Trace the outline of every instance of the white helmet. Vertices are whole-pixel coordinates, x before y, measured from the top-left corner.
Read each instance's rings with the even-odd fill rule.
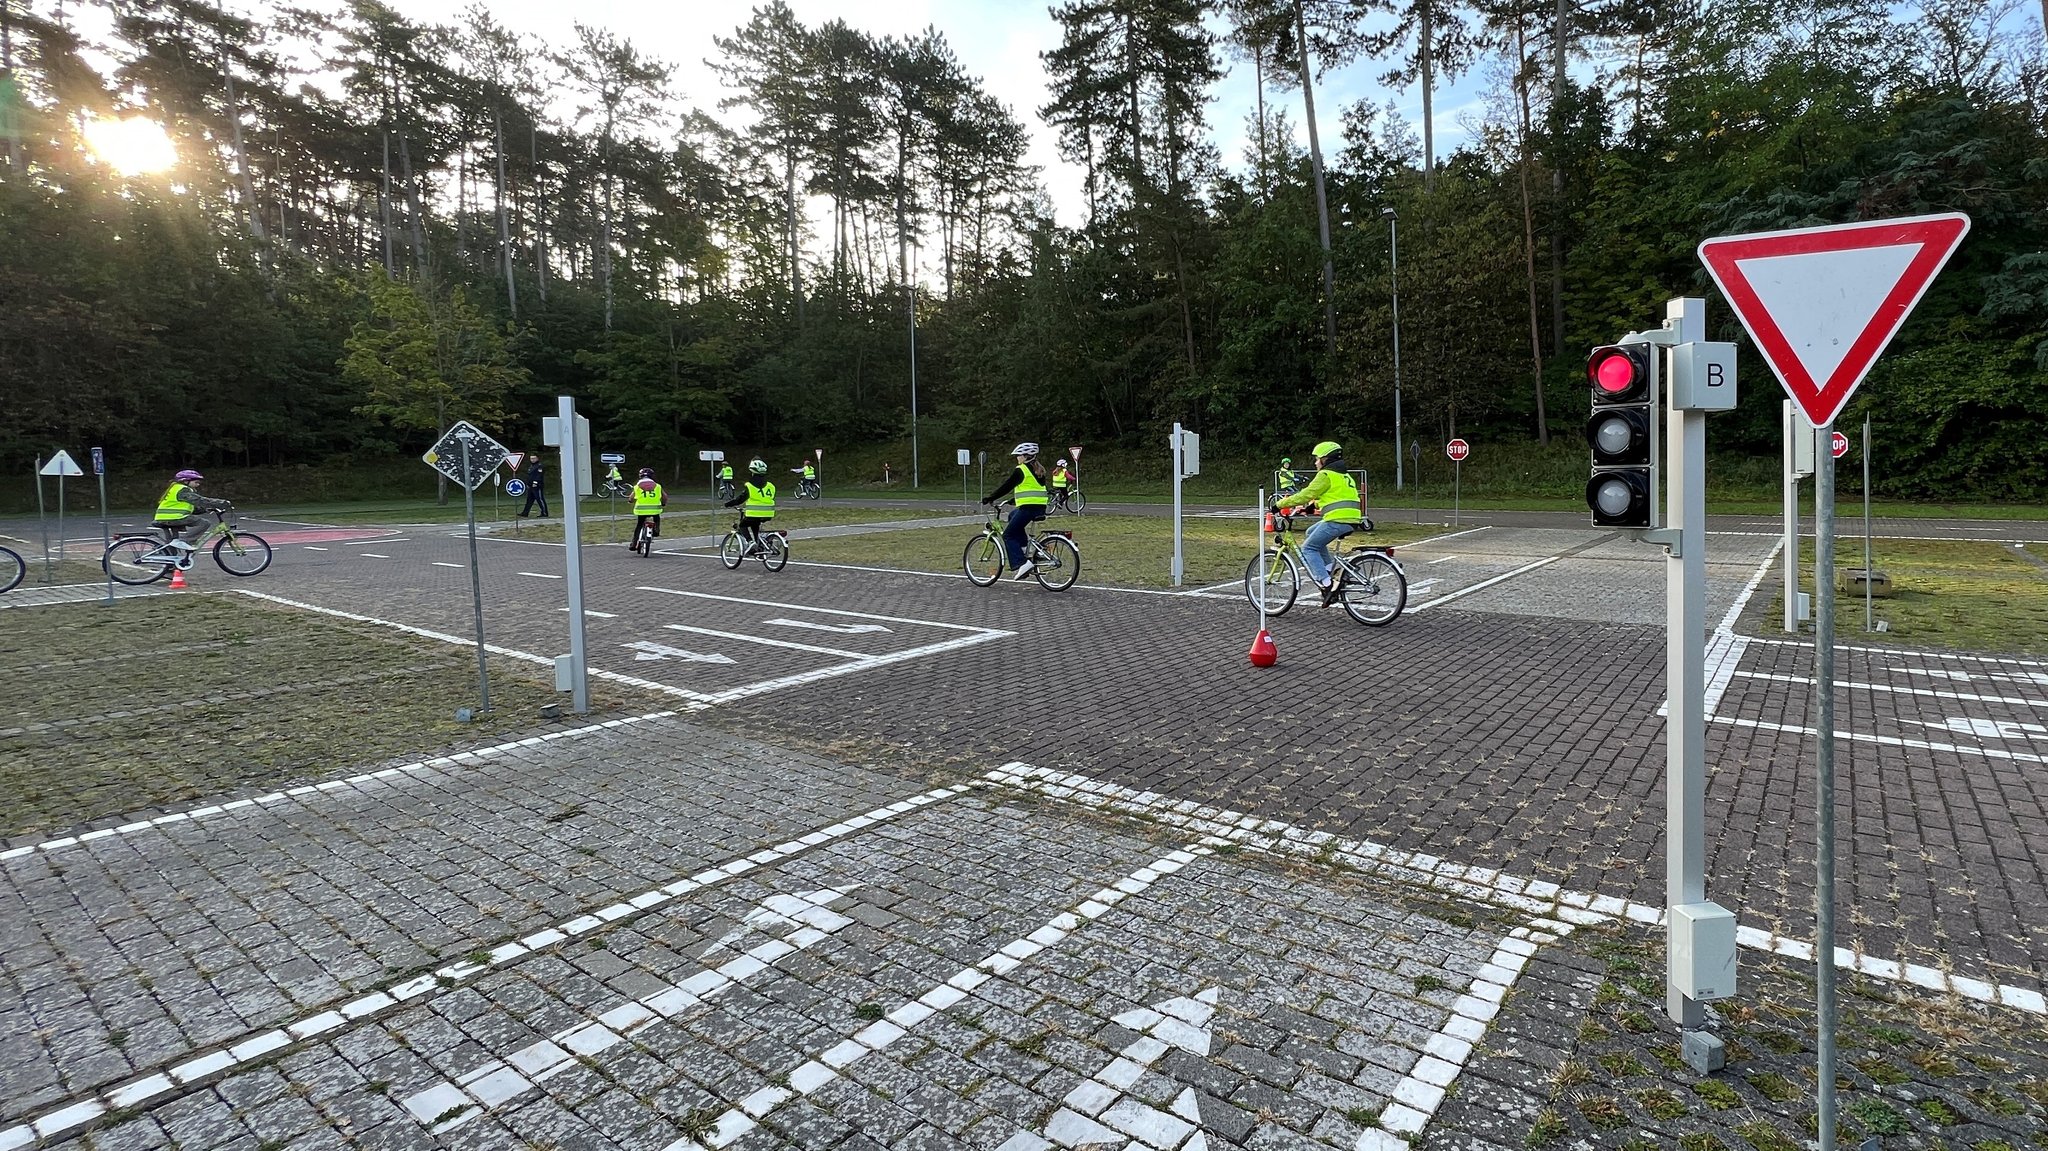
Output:
[[[1021,456],[1036,457],[1039,453],[1039,446],[1036,442],[1026,441],[1018,444],[1013,448],[1010,454],[1014,456]]]

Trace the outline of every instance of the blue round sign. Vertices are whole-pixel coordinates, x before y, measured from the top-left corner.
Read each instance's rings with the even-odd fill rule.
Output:
[[[505,482],[504,489],[507,495],[515,497],[524,495],[526,491],[526,485],[524,481],[516,477]]]

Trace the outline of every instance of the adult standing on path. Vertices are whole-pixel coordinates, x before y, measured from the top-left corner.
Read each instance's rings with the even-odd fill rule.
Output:
[[[526,501],[519,514],[520,519],[527,517],[537,504],[539,509],[539,515],[545,519],[550,513],[545,491],[545,471],[541,453],[535,452],[529,457],[529,461],[524,479],[526,486]]]

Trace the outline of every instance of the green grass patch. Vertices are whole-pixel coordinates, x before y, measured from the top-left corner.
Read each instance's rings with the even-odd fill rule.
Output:
[[[1800,1097],[1800,1092],[1797,1086],[1784,1076],[1775,1072],[1761,1072],[1749,1077],[1748,1081],[1753,1088],[1766,1099],[1775,1102],[1788,1102]]]
[[[1525,1144],[1531,1147],[1543,1147],[1554,1143],[1569,1133],[1569,1125],[1562,1115],[1549,1108],[1545,1108],[1538,1113],[1524,1140]]]
[[[1694,1083],[1691,1088],[1692,1092],[1714,1110],[1725,1110],[1738,1106],[1741,1102],[1740,1096],[1729,1084],[1717,1079],[1704,1079]]]
[[[1612,1078],[1627,1078],[1648,1074],[1647,1068],[1632,1054],[1624,1052],[1603,1054],[1598,1058],[1598,1062],[1603,1070]]]
[[[1925,1073],[1938,1078],[1946,1078],[1956,1076],[1961,1070],[1955,1059],[1943,1052],[1931,1050],[1923,1050],[1910,1053],[1906,1058]]]
[[[1912,1076],[1895,1064],[1880,1056],[1872,1056],[1856,1061],[1854,1065],[1875,1083],[1886,1086],[1895,1085],[1909,1081]]]
[[[1762,1120],[1753,1120],[1737,1126],[1734,1132],[1751,1144],[1755,1151],[1798,1151],[1800,1145],[1768,1121]]]
[[[1652,1088],[1637,1093],[1636,1099],[1646,1112],[1658,1119],[1669,1121],[1685,1116],[1690,1109],[1686,1102],[1671,1091],[1661,1088]]]
[[[1579,1111],[1592,1126],[1604,1130],[1616,1130],[1627,1126],[1630,1121],[1626,1111],[1616,1099],[1602,1095],[1589,1095],[1578,1100]]]
[[[1757,1042],[1766,1049],[1778,1055],[1792,1055],[1805,1050],[1805,1044],[1801,1038],[1791,1033],[1777,1030],[1767,1030],[1758,1034]]]
[[[1987,1112],[2001,1117],[2010,1118],[2025,1114],[2026,1106],[2019,1101],[2008,1097],[1989,1087],[1981,1087],[1969,1090],[1968,1095],[1973,1103]]]
[[[1948,1103],[1938,1098],[1921,1099],[1916,1105],[1917,1110],[1929,1120],[1940,1126],[1951,1126],[1964,1121],[1961,1113]]]
[[[1868,1098],[1861,1098],[1850,1101],[1843,1110],[1859,1122],[1867,1133],[1881,1137],[1903,1135],[1912,1131],[1912,1125],[1903,1115],[1882,1101]]]
[[[1981,541],[1880,539],[1874,542],[1873,566],[1890,577],[1892,596],[1871,599],[1872,617],[1889,625],[1878,642],[1988,653],[2048,654],[2048,569],[2040,568],[2009,545]],[[1835,611],[1838,635],[1865,637],[1865,602],[1861,592],[1837,592]],[[1835,562],[1838,569],[1863,566],[1862,539],[1838,539]],[[1812,542],[1802,545],[1802,586],[1812,587]],[[1889,992],[1873,984],[1870,997],[1889,998]],[[1764,618],[1782,618],[1782,606],[1776,606]],[[1853,980],[1847,989],[1862,995]]]

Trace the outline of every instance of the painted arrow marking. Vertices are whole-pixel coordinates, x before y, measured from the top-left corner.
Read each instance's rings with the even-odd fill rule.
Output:
[[[1985,739],[2028,740],[2048,735],[2048,725],[1967,717],[1950,717],[1939,723],[1924,721],[1906,721],[1917,725]]]
[[[699,653],[649,641],[639,641],[620,645],[635,652],[635,661],[662,661],[671,659],[684,661],[731,665],[737,662],[730,657],[716,653]]]
[[[776,894],[763,901],[744,918],[749,926],[783,925],[794,929],[782,938],[765,941],[724,964],[648,996],[619,1005],[592,1019],[522,1048],[501,1061],[489,1062],[452,1081],[444,1081],[404,1099],[403,1107],[435,1133],[447,1132],[529,1091],[542,1082],[619,1043],[658,1020],[676,1016],[719,995],[786,956],[815,945],[854,921],[828,908],[853,889],[849,886],[800,895]]]
[[[1052,1148],[1098,1148],[1109,1151],[1130,1146],[1165,1151],[1207,1151],[1197,1099],[1192,1088],[1184,1088],[1165,1112],[1152,1107],[1129,1093],[1149,1066],[1174,1047],[1196,1055],[1208,1055],[1211,1043],[1210,1026],[1220,991],[1212,986],[1192,998],[1178,997],[1116,1016],[1113,1022],[1140,1034],[1116,1059],[1068,1093],[1061,1106],[1037,1133],[1021,1132],[1002,1144],[997,1151],[1048,1151]]]
[[[843,634],[888,633],[892,630],[880,624],[852,624],[836,625],[784,618],[775,618],[764,621],[764,624],[799,628]]]

